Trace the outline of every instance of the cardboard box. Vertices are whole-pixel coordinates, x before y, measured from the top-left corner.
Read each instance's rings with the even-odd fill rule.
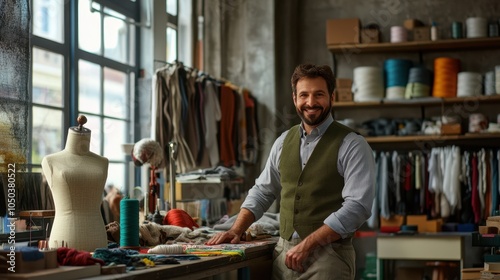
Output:
[[[370,43],[379,43],[380,41],[380,32],[378,29],[370,28],[365,28],[361,30],[361,43],[365,44]]]
[[[346,89],[351,90],[353,81],[351,80],[353,79],[343,78],[337,78],[336,81],[336,89]]]
[[[484,270],[487,271],[500,271],[500,262],[484,262]]]
[[[413,36],[412,34],[413,40],[414,41],[430,41],[431,37],[430,33],[430,27],[416,27],[412,30]]]
[[[336,97],[336,101],[341,102],[349,102],[353,101],[353,95],[351,89],[336,89],[335,92]]]
[[[347,19],[333,19],[327,20],[326,27],[326,41],[327,45],[338,44],[355,44],[360,43],[360,20],[357,18],[349,18]]]
[[[408,30],[413,30],[414,28],[424,26],[424,25],[420,20],[414,19],[408,19],[404,21],[404,27]]]
[[[382,217],[380,217],[381,227],[384,226],[398,226],[400,227],[404,224],[405,220],[405,216],[403,215],[393,215],[388,219],[386,219]]]
[[[457,123],[455,124],[442,124],[441,127],[441,134],[444,135],[459,135],[462,133],[461,124]]]
[[[479,233],[482,234],[498,234],[498,228],[495,226],[479,226],[478,229]]]

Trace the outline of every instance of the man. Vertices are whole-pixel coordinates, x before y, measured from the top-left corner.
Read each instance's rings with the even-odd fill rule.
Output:
[[[331,110],[334,99],[334,77],[331,69],[327,66],[305,65],[296,67],[291,79],[294,104],[302,122],[282,134],[275,142],[271,150],[266,166],[250,191],[233,226],[226,232],[218,233],[206,243],[210,245],[226,242],[238,243],[241,236],[252,223],[260,218],[276,198],[280,197],[280,238],[273,254],[273,279],[355,279],[355,254],[351,239],[352,235],[371,215],[371,210],[375,189],[375,166],[372,151],[364,138],[346,127],[333,120]]]

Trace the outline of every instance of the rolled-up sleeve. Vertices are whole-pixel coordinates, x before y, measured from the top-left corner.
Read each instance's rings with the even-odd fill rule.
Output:
[[[272,147],[266,164],[263,170],[259,176],[255,181],[255,185],[250,190],[241,207],[242,208],[246,208],[254,214],[256,220],[262,217],[276,199],[279,199],[281,190],[281,186],[279,168],[279,164],[283,142],[287,132],[284,132],[281,136],[277,138]]]
[[[355,133],[350,133],[344,139],[339,151],[339,156],[337,165],[339,174],[344,177],[344,187],[342,193],[344,201],[341,208],[327,217],[323,222],[343,238],[350,237],[371,215],[371,209],[375,192],[375,162],[372,149],[363,137]]]

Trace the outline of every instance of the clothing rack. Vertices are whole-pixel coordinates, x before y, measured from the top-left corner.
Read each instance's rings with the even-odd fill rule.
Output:
[[[156,59],[152,60],[156,63],[167,64],[165,65],[171,66],[175,66],[179,64],[183,66],[182,67],[189,71],[197,71],[198,73],[198,75],[207,77],[213,80],[214,81],[222,83],[230,83],[232,84],[228,79],[222,78],[213,77],[213,76],[203,71],[196,68],[184,65],[185,64],[180,61],[176,60],[173,61],[175,62],[169,62],[162,60]]]

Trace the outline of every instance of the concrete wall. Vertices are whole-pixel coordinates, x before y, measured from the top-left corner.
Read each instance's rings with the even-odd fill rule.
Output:
[[[274,14],[274,1],[264,0],[249,1],[241,0],[214,0],[205,2],[204,63],[204,71],[215,77],[227,79],[235,84],[249,89],[258,102],[258,120],[261,143],[259,151],[261,162],[254,166],[247,166],[245,172],[248,179],[247,185],[251,185],[263,166],[277,133],[275,127],[275,91],[276,79],[274,70],[276,65],[274,55],[275,45]]]
[[[276,80],[277,84],[276,93],[278,108],[288,110],[289,114],[294,114],[293,104],[287,94],[290,90],[289,78],[295,64],[300,63],[333,64],[332,54],[327,49],[325,36],[327,19],[356,17],[361,20],[362,25],[375,23],[380,26],[382,33],[382,40],[386,42],[390,40],[390,27],[396,25],[402,25],[405,19],[416,18],[428,24],[433,20],[439,25],[440,35],[445,38],[450,38],[451,21],[462,21],[465,29],[465,20],[469,17],[478,16],[498,20],[500,16],[500,1],[492,0],[471,1],[463,0],[454,1],[440,0],[409,1],[391,0],[296,0],[283,3],[276,3],[276,27],[285,26],[289,28],[281,28],[281,32],[276,32],[276,61],[280,63],[275,66],[277,70]],[[424,64],[431,69],[434,57],[449,56],[461,59],[463,71],[475,71],[484,73],[500,63],[500,52],[496,50],[464,51],[424,53],[422,57]],[[383,60],[390,58],[406,58],[419,63],[419,53],[396,53],[394,54],[354,54],[336,55],[337,63],[337,77],[352,78],[353,69],[358,66],[383,66]]]

